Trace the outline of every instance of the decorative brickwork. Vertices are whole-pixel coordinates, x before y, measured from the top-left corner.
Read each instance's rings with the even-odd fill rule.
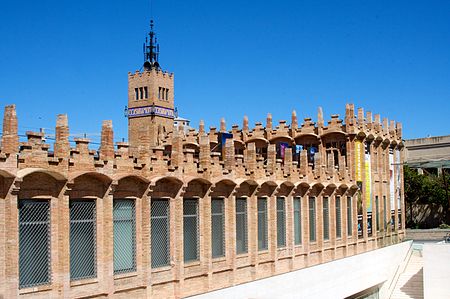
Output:
[[[8,299],[28,294],[33,296],[76,297],[126,294],[135,297],[179,298],[303,268],[367,251],[398,242],[404,238],[404,209],[401,167],[390,167],[403,163],[403,147],[400,124],[383,120],[359,109],[355,118],[353,105],[348,104],[344,121],[334,114],[326,125],[319,108],[317,124],[307,117],[300,126],[294,110],[291,125],[282,120],[275,126],[269,113],[266,128],[258,123],[250,130],[246,116],[243,130],[235,125],[227,132],[225,120],[221,119],[219,132],[214,128],[206,132],[202,121],[199,130],[159,132],[158,144],[152,143],[147,130],[137,130],[141,137],[137,142],[138,151],[133,153],[126,142],[113,143],[112,121],[103,121],[101,144],[98,151],[89,149],[89,139],[75,138],[75,147],[70,148],[67,115],[58,115],[54,147],[45,142],[43,133],[27,132],[28,141],[17,144],[17,120],[14,106],[5,107],[3,137],[0,158],[0,295]],[[50,201],[50,234],[51,280],[30,288],[20,288],[19,257],[19,200],[44,200]],[[83,199],[96,201],[95,249],[96,273],[94,278],[70,280],[70,202]],[[136,213],[131,221],[135,225],[133,271],[114,274],[113,199],[133,199]],[[186,262],[183,251],[183,201],[196,198],[198,205],[198,259]],[[224,198],[224,254],[213,258],[211,198]],[[168,233],[151,239],[151,204],[152,200],[168,200],[167,220]],[[236,222],[236,201],[239,197],[246,200],[246,252],[236,252],[236,232],[242,219]],[[258,198],[267,198],[267,249],[258,250]],[[158,247],[160,257],[168,249],[169,264],[151,262],[152,249]],[[323,197],[328,197],[327,211],[328,237],[324,238]],[[294,197],[301,200],[295,209],[301,212],[294,218]],[[295,219],[300,219],[300,233],[294,233]],[[315,238],[310,239],[310,223],[314,223]],[[151,243],[168,239],[168,245]],[[314,202],[314,214],[310,212],[310,202]],[[230,133],[229,138],[222,139],[223,133]],[[121,236],[126,239],[126,230],[122,229]],[[340,197],[339,205],[336,209],[336,197]],[[342,224],[337,234],[336,223]],[[277,237],[277,231],[286,235]],[[376,206],[375,197],[381,198]],[[302,239],[295,241],[296,234]],[[120,258],[116,248],[116,259]],[[340,213],[337,222],[336,211]]]

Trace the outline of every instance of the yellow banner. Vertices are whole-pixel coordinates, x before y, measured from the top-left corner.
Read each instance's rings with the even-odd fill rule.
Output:
[[[371,197],[372,193],[371,192],[371,167],[370,154],[365,154],[365,195],[367,212],[372,212],[372,206]]]

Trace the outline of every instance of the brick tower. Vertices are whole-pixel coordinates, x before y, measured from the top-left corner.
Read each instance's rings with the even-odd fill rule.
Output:
[[[136,153],[142,140],[148,140],[151,146],[155,146],[159,145],[160,141],[158,137],[166,133],[173,131],[173,124],[175,115],[174,110],[174,74],[162,70],[158,61],[159,51],[159,47],[153,27],[153,19],[150,23],[150,31],[144,45],[144,63],[141,71],[137,71],[128,75],[128,127],[130,150]]]

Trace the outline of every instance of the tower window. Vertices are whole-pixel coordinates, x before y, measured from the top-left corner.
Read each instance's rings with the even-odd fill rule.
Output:
[[[148,88],[146,87],[144,87],[144,98],[147,99],[148,97]]]
[[[143,88],[141,88],[143,87],[139,88],[140,97],[138,98],[143,99]]]
[[[168,100],[169,96],[168,95],[169,89],[163,87],[159,87],[158,92],[158,99],[161,100]]]
[[[139,98],[139,93],[138,88],[135,88],[135,100],[138,100]]]

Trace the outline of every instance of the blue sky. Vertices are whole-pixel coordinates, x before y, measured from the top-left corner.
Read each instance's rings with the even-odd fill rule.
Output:
[[[419,137],[450,134],[449,122],[450,104],[450,1],[234,1],[205,1],[153,0],[153,15],[161,48],[160,63],[164,69],[175,73],[175,101],[181,116],[191,119],[194,126],[203,118],[207,126],[219,126],[221,116],[226,119],[228,128],[234,123],[242,125],[243,116],[248,115],[251,124],[260,121],[264,123],[268,112],[273,113],[274,123],[283,118],[290,121],[291,110],[296,110],[300,120],[307,116],[316,119],[318,106],[322,106],[326,117],[338,112],[343,118],[346,102],[403,123],[405,139]],[[146,34],[150,17],[150,1],[89,0],[3,1],[0,12],[0,107],[14,102],[17,106],[20,133],[42,127],[53,134],[57,113],[68,113],[71,134],[87,133],[95,142],[103,119],[113,119],[116,140],[127,139],[127,121],[122,112],[127,101],[127,73],[139,69],[143,63],[142,44]]]

